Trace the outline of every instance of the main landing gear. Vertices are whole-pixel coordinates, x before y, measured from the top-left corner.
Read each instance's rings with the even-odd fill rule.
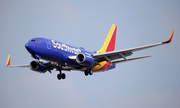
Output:
[[[88,69],[84,71],[85,76],[92,75],[93,73],[91,69]]]

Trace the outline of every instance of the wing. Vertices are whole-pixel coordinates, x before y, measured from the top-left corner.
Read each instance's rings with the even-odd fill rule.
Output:
[[[123,58],[126,60],[127,60],[126,57],[131,55],[133,52],[142,50],[158,46],[165,44],[167,44],[171,42],[174,32],[174,28],[172,32],[172,33],[169,39],[169,40],[162,42],[154,44],[144,46],[128,49],[115,51],[103,53],[93,54],[92,55],[95,60],[99,62],[106,61],[108,61],[112,63],[111,61],[116,59]]]
[[[51,70],[55,69],[59,70],[57,69],[61,68],[61,70],[69,71],[72,70],[77,70],[77,69],[70,67],[66,66],[58,67],[60,66],[56,63],[50,62],[45,63],[40,61],[41,65],[42,63],[44,64],[42,65],[47,67],[49,72],[51,72]],[[31,66],[29,64],[17,65],[10,65],[10,55],[9,55],[7,60],[6,67],[11,67],[9,68],[18,67],[27,67],[31,69]]]
[[[142,57],[132,58],[125,60],[118,60],[111,62],[114,64],[116,64],[124,62],[131,61],[139,59],[151,57],[152,56],[146,56]]]
[[[10,65],[10,56],[9,54],[6,65],[8,67],[28,67],[30,66],[26,64],[22,65]]]

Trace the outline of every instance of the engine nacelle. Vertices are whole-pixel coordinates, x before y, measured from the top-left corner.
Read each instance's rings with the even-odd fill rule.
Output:
[[[89,54],[87,54],[79,53],[76,57],[76,59],[77,63],[78,63],[85,66],[90,66],[94,64],[95,62],[94,58]]]
[[[30,69],[37,72],[42,73],[46,73],[44,72],[48,71],[48,69],[45,65],[45,63],[41,62],[32,61],[30,64]]]

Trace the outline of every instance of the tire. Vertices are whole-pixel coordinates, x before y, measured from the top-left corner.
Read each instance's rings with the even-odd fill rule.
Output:
[[[86,69],[84,72],[85,76],[88,76],[88,71]]]
[[[61,80],[62,77],[61,74],[58,74],[57,77],[58,80]]]
[[[61,75],[62,80],[63,79],[67,78],[66,77],[66,76],[63,72]]]
[[[93,75],[93,74],[92,70],[89,70],[89,75]]]

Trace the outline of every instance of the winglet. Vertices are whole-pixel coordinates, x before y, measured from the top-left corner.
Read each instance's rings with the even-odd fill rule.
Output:
[[[172,39],[174,32],[174,28],[173,30],[170,37],[168,41],[162,42],[164,44],[170,43]]]
[[[10,56],[9,54],[6,65],[7,67],[10,66]]]

